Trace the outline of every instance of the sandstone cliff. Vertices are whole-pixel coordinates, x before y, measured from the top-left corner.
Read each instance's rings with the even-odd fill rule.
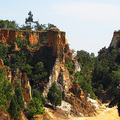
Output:
[[[59,31],[58,29],[52,28],[48,31],[44,31],[46,32],[40,31],[34,31],[14,30],[0,29],[0,40],[3,40],[4,43],[9,44],[10,44],[10,41],[14,41],[14,37],[20,36],[24,39],[28,39],[28,45],[36,45],[41,42],[42,46],[38,49],[31,49],[26,46],[27,47],[21,48],[26,51],[27,51],[27,56],[31,63],[37,63],[41,60],[43,62],[48,73],[48,77],[40,83],[39,84],[35,84],[34,87],[38,87],[38,89],[44,94],[42,95],[46,97],[48,93],[50,88],[54,82],[56,82],[59,89],[63,93],[64,97],[65,98],[63,99],[72,104],[73,108],[73,113],[79,116],[79,112],[83,113],[85,116],[89,116],[94,115],[94,110],[87,101],[83,91],[82,90],[79,85],[73,84],[74,79],[69,73],[68,69],[64,66],[65,62],[69,62],[69,61],[74,63],[74,66],[75,72],[80,71],[80,66],[77,61],[74,60],[73,56],[66,39],[65,36],[65,32]],[[25,100],[30,100],[31,98],[31,88],[29,80],[25,72],[22,73],[19,69],[11,70],[10,68],[6,67],[5,66],[7,77],[7,78],[10,82],[19,79],[22,87]],[[15,56],[20,49],[20,48],[17,47],[16,43],[15,43],[13,48],[11,51],[11,57],[14,53]],[[47,41],[46,44],[42,43],[42,39],[43,35],[47,37]],[[4,65],[1,60],[0,65],[4,66]]]

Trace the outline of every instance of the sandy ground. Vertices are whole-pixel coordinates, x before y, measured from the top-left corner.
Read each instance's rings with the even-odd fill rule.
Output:
[[[117,106],[116,106],[112,108],[108,108],[104,106],[106,106],[109,104],[103,104],[100,108],[96,108],[96,110],[98,114],[96,116],[92,117],[77,117],[67,116],[65,119],[64,115],[61,114],[64,114],[59,111],[58,113],[54,112],[55,111],[48,108],[44,108],[47,110],[46,111],[52,119],[50,120],[120,120],[120,116],[119,118],[118,113]],[[69,111],[67,112],[69,113],[71,105],[68,103],[64,101],[62,101],[62,104],[59,108],[65,111]]]
[[[78,117],[74,118],[76,117],[71,117],[70,120],[120,120],[120,117],[118,115],[117,107],[112,107],[114,108],[107,108],[104,110],[98,110],[98,114],[99,113],[97,116],[93,117]]]

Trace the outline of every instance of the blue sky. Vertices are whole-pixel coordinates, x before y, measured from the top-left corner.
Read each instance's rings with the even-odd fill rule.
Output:
[[[89,53],[94,52],[97,56],[97,52],[104,46],[108,47],[111,41],[113,34],[114,31],[120,29],[120,1],[118,0],[0,0],[0,6],[1,4],[0,11],[0,19],[5,19],[14,20],[21,25],[24,24],[26,18],[29,11],[31,10],[33,14],[33,19],[39,21],[39,23],[43,24],[52,23],[56,25],[61,31],[65,31],[66,33],[66,37],[70,46],[71,49],[88,51]]]

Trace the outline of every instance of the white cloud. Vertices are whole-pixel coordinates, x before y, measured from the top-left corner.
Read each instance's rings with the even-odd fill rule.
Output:
[[[83,3],[77,2],[79,3],[73,2],[75,3],[66,3],[57,5],[57,8],[60,14],[67,16],[69,16],[73,18],[83,20],[87,20],[101,22],[106,22],[116,24],[116,23],[120,23],[120,6],[116,5],[103,4],[95,3]]]

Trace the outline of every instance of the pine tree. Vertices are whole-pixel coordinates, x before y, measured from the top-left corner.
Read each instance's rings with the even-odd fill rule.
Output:
[[[22,90],[20,86],[20,84],[17,80],[15,90],[15,94],[17,97],[17,101],[21,109],[24,109],[24,105],[23,94]]]
[[[12,119],[17,120],[15,119],[20,119],[20,107],[17,101],[17,97],[18,96],[14,95],[11,101],[10,105],[9,110],[8,110],[10,114]]]

